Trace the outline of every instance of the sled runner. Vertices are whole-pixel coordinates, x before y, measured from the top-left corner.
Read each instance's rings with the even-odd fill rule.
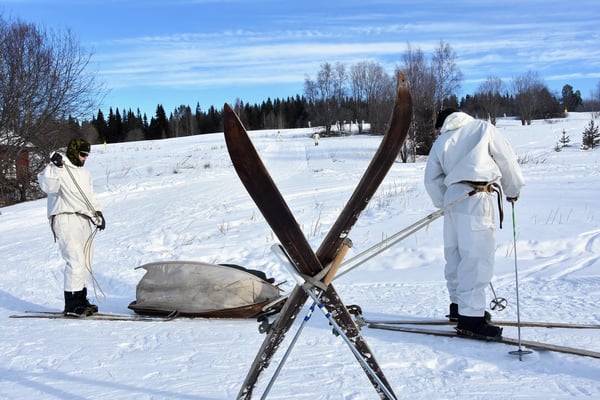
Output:
[[[249,318],[279,309],[285,300],[279,287],[273,284],[262,272],[250,270],[234,265],[221,265],[190,261],[153,262],[137,267],[147,271],[136,287],[136,300],[127,306],[137,314],[152,315],[167,315],[177,312],[177,316],[225,318]]]

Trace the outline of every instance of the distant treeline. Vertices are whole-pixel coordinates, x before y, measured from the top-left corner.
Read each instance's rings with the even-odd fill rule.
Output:
[[[198,103],[194,110],[189,106],[182,105],[167,115],[162,105],[158,104],[155,114],[149,119],[146,114],[142,114],[139,109],[135,113],[130,109],[123,111],[110,107],[107,116],[101,109],[91,121],[82,123],[82,130],[84,135],[93,141],[112,143],[180,137],[219,132],[223,131],[222,109],[217,109],[213,106],[203,111]],[[310,119],[307,102],[303,97],[298,96],[294,98],[267,100],[259,104],[248,105],[238,101],[233,107],[248,130],[298,128],[308,126]]]
[[[167,114],[162,105],[158,104],[154,115],[149,118],[146,114],[142,114],[139,109],[135,112],[130,109],[124,110],[110,108],[107,115],[101,109],[92,120],[81,124],[83,136],[94,142],[112,143],[180,137],[219,132],[223,131],[222,109],[217,109],[212,105],[205,111],[197,103],[195,109],[183,105]],[[275,129],[286,129],[325,125],[318,117],[315,104],[308,102],[304,96],[298,96],[281,99],[268,99],[259,104],[244,103],[239,100],[232,106],[248,130]],[[546,90],[539,98],[536,115],[532,119],[555,118],[561,116],[566,105]],[[457,106],[464,111],[481,118],[487,118],[482,103],[487,100],[476,94],[466,96],[458,101],[453,96],[445,104]],[[519,116],[519,104],[512,95],[497,96],[497,116]],[[352,110],[357,108],[355,99],[348,98],[342,101],[336,114],[339,118],[331,123],[350,121],[358,121]],[[374,121],[364,121],[372,122],[371,126],[378,127],[371,133],[380,135],[385,124],[378,124]],[[583,111],[587,108],[585,102],[577,104],[576,110]]]

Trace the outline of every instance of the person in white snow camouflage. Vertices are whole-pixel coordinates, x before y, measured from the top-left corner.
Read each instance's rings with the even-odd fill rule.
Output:
[[[320,137],[319,133],[314,133],[313,137],[314,141],[314,145],[317,146],[319,145]]]
[[[445,211],[443,228],[445,265],[445,276],[451,304],[449,318],[457,323],[457,331],[466,335],[489,339],[501,338],[502,328],[489,324],[489,314],[485,312],[486,302],[485,290],[489,286],[493,274],[496,243],[495,232],[495,199],[499,206],[498,214],[502,217],[502,198],[500,183],[508,201],[513,203],[518,199],[524,180],[517,158],[509,143],[496,127],[486,121],[478,120],[459,110],[450,108],[440,111],[435,127],[440,130],[440,135],[433,144],[426,166],[424,176],[425,187],[435,206],[441,209],[475,190],[474,194]]]
[[[48,194],[47,207],[51,228],[65,262],[64,277],[64,283],[65,315],[76,316],[90,315],[98,311],[98,306],[90,304],[87,298],[87,282],[91,274],[92,244],[93,235],[92,226],[100,230],[105,229],[106,223],[100,206],[93,191],[92,177],[89,171],[83,167],[91,149],[90,144],[82,139],[76,138],[69,142],[65,156],[58,152],[54,152],[51,157],[51,161],[38,176],[40,188]]]

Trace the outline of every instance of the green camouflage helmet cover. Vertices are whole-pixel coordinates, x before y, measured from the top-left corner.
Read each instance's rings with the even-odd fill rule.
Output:
[[[80,151],[89,152],[91,148],[90,143],[80,138],[75,138],[70,141],[68,145],[66,155],[73,165],[81,167],[84,163],[80,161],[79,157],[78,155]]]

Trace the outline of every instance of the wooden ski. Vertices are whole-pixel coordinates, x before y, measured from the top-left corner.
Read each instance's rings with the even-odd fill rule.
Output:
[[[517,321],[501,320],[492,320],[491,323],[495,325],[506,326],[517,326],[520,324],[521,327],[547,328],[582,329],[600,329],[600,324],[588,324],[572,323],[556,322],[534,321],[521,321],[518,324]],[[395,325],[429,325],[433,326],[448,325],[456,325],[456,321],[451,321],[447,319],[368,319],[357,315],[356,320],[360,325],[376,324]]]
[[[537,341],[523,340],[519,341],[518,339],[502,336],[500,339],[488,341],[514,345],[521,345],[527,348],[539,350],[544,350],[569,354],[596,358],[600,358],[600,352],[565,346],[551,344]],[[453,337],[471,340],[487,341],[482,339],[460,335],[453,329],[446,330],[421,327],[412,327],[401,325],[397,325],[378,323],[370,323],[366,326],[373,329],[379,329],[400,332],[423,334],[448,337]]]
[[[375,155],[354,192],[316,253],[312,249],[282,196],[258,155],[239,119],[226,103],[223,113],[226,143],[235,169],[245,187],[286,251],[299,273],[308,276],[315,276],[335,258],[350,230],[366,206],[393,164],[409,130],[412,113],[412,105],[407,81],[401,71],[398,75],[397,95],[389,127]],[[250,399],[260,374],[268,367],[272,358],[309,296],[298,284],[291,293],[278,318],[269,331],[251,367],[238,395],[238,399]],[[367,344],[355,323],[333,286],[329,285],[320,298],[338,325],[343,328],[355,345],[356,349],[367,358],[370,367],[384,384],[387,390],[382,390],[377,382],[368,374],[370,380],[381,398],[389,398],[384,392],[393,393],[391,388]]]

